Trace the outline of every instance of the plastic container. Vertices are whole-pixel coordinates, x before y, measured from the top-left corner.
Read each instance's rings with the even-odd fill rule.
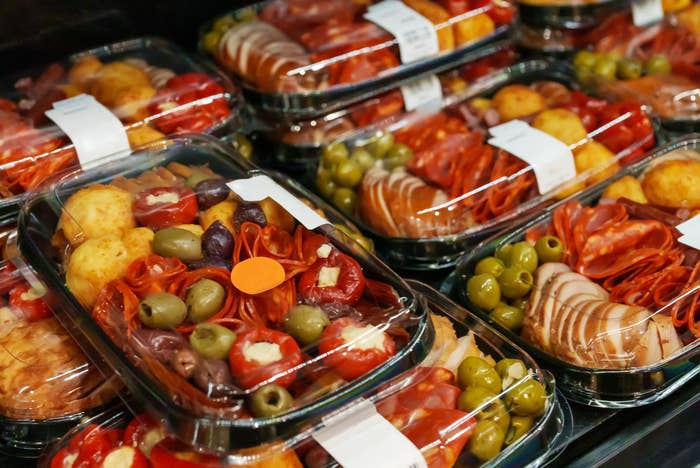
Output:
[[[450,10],[430,0],[405,0],[399,7],[407,6],[417,11],[435,26],[439,52],[416,55],[415,51],[426,50],[420,40],[400,52],[397,39],[384,29],[364,19],[364,14],[378,2],[371,2],[370,6],[339,0],[317,3],[306,0],[272,0],[234,11],[203,27],[199,48],[215,56],[218,63],[238,78],[248,103],[260,109],[287,119],[307,118],[323,114],[385,91],[399,81],[408,80],[426,72],[439,72],[451,67],[455,60],[497,38],[504,36],[514,19],[515,9],[510,3],[485,1],[481,7],[456,7]],[[409,32],[417,36],[424,30],[416,28]],[[387,13],[385,19],[402,15],[400,13]],[[427,23],[425,33],[429,37],[431,26]]]
[[[568,87],[577,85],[566,63],[535,60],[522,62],[482,78],[435,113],[416,112],[405,114],[385,125],[365,128],[344,140],[325,146],[315,182],[317,191],[354,219],[375,241],[379,254],[394,267],[409,269],[430,269],[450,266],[470,245],[514,222],[535,214],[544,207],[616,172],[618,167],[638,159],[646,149],[654,145],[653,124],[638,104],[610,104],[577,91],[571,94]],[[487,132],[493,125],[519,117],[553,135],[559,135],[574,153],[577,175],[569,181],[540,192],[530,165],[487,143]],[[627,139],[611,138],[619,134],[635,135]]]
[[[587,405],[610,408],[634,407],[655,402],[669,395],[700,372],[697,357],[700,350],[700,342],[682,321],[682,314],[691,299],[697,295],[697,287],[683,280],[693,268],[697,269],[697,250],[677,242],[678,233],[672,228],[681,218],[689,216],[689,209],[661,209],[627,200],[621,203],[611,203],[617,197],[627,196],[639,199],[642,194],[655,203],[662,201],[668,206],[684,197],[691,197],[696,185],[689,185],[681,178],[667,176],[681,167],[689,180],[695,177],[693,170],[700,164],[700,139],[693,137],[669,143],[638,163],[623,170],[610,182],[601,183],[571,200],[562,202],[531,221],[507,233],[500,233],[485,241],[459,261],[456,271],[445,282],[442,289],[498,328],[533,355],[541,365],[555,373],[559,389],[570,399]],[[577,255],[576,273],[568,273],[566,264],[545,263],[536,271],[533,289],[527,302],[521,336],[499,324],[498,320],[517,331],[518,315],[503,315],[502,310],[491,314],[485,309],[491,305],[477,297],[477,287],[485,277],[472,279],[471,294],[466,291],[468,279],[472,277],[476,263],[506,245],[526,238],[533,241],[545,231],[554,218],[561,227],[553,232],[560,238],[566,238],[568,232],[579,232],[581,249],[566,247],[567,261]],[[641,271],[637,253],[660,261]],[[655,230],[670,235],[660,250],[660,237],[654,235]],[[584,208],[581,219],[574,218],[579,206],[590,206],[596,209]],[[628,273],[610,279],[618,267],[625,268]],[[581,226],[585,219],[595,219],[585,232]],[[572,281],[579,295],[567,296]],[[548,303],[552,314],[540,314]],[[572,328],[554,327],[555,323],[570,324]],[[634,181],[644,177],[643,189]],[[609,254],[611,264],[599,260]],[[590,320],[598,316],[598,329]],[[658,184],[675,184],[671,190]],[[508,274],[505,284],[513,286]],[[671,257],[674,267],[667,271]],[[612,232],[621,232],[614,240]]]
[[[520,439],[501,450],[495,457],[485,463],[481,463],[469,453],[469,443],[462,449],[455,447],[458,453],[444,461],[446,466],[542,466],[553,461],[565,447],[571,435],[572,424],[571,413],[565,399],[555,396],[552,377],[543,371],[521,350],[481,321],[428,287],[412,281],[411,286],[428,300],[431,311],[444,317],[441,323],[443,332],[453,325],[457,336],[468,335],[480,351],[496,360],[506,357],[518,360],[530,370],[530,378],[543,382],[546,394],[546,408]],[[218,463],[236,466],[260,464],[274,466],[305,466],[316,467],[335,466],[339,464],[313,440],[325,428],[317,427],[282,443],[249,449],[217,458],[209,455],[195,454],[185,446],[172,440],[157,443],[150,451],[150,459],[154,468],[166,465],[168,461],[164,454],[176,447],[181,457],[205,466],[214,466]],[[416,395],[413,402],[425,401],[426,386],[432,395],[453,395],[442,402],[447,405],[455,403],[457,388],[439,377],[452,375],[446,368],[431,374],[423,367],[398,377],[378,393],[368,398],[382,414],[388,414],[387,410],[396,404],[397,390],[406,396],[410,391]],[[139,410],[132,413],[128,410],[106,413],[76,428],[46,453],[40,466],[49,466],[51,460],[64,454],[62,450],[82,435],[85,428],[92,424],[98,424],[103,430],[109,428],[124,428]],[[460,439],[459,429],[473,425],[472,415],[460,411],[464,421],[454,422],[452,430],[439,423],[443,432],[439,435],[444,444],[453,444]],[[151,430],[140,431],[140,440],[151,440],[150,446],[165,435],[163,430],[159,431],[148,418],[141,417],[142,424]],[[338,410],[340,425],[347,424],[348,437],[353,431],[351,412],[352,403],[347,408]],[[387,438],[379,438],[362,447],[366,451],[386,451]],[[430,466],[436,466],[435,448],[418,445]],[[430,420],[439,417],[440,412],[458,412],[454,409],[434,407],[418,411],[429,413],[426,419]],[[449,354],[447,341],[434,345],[433,362],[440,353]],[[496,410],[503,408],[500,401],[492,402],[491,413],[503,415]],[[344,460],[343,466],[358,466],[359,460],[351,461]],[[405,434],[412,438],[410,429],[404,428]],[[395,421],[396,416],[390,416],[390,420]],[[470,356],[479,352],[472,350]],[[150,431],[154,436],[146,436]],[[402,400],[403,405],[410,402]]]
[[[610,15],[618,11],[629,9],[628,2],[621,0],[517,0],[520,22],[530,27],[543,28],[567,29],[572,30],[584,29],[598,24]]]
[[[0,453],[17,458],[37,458],[47,445],[65,434],[85,416],[101,411],[114,399],[122,384],[112,375],[108,379],[90,362],[67,332],[52,315],[48,307],[41,298],[43,285],[33,283],[31,272],[17,258],[11,263],[11,248],[6,251],[8,239],[16,235],[13,217],[5,217],[0,222],[0,238],[3,253],[0,265],[0,377]]]
[[[90,94],[116,114],[124,124],[130,144],[134,146],[162,138],[166,134],[189,132],[215,133],[231,125],[238,117],[238,107],[241,102],[237,89],[218,69],[189,55],[178,47],[161,39],[147,37],[120,42],[78,53],[42,68],[17,73],[0,79],[0,89],[5,90],[0,99],[1,116],[0,131],[2,138],[0,166],[0,211],[17,211],[23,192],[37,186],[50,175],[78,162],[74,147],[68,138],[43,112],[52,108],[54,102],[83,93]]]
[[[384,381],[421,361],[432,344],[433,334],[424,305],[398,276],[296,197],[306,200],[335,222],[344,220],[296,183],[266,177],[217,140],[202,135],[161,140],[88,171],[70,170],[57,177],[41,192],[31,195],[19,219],[19,249],[57,296],[56,314],[64,321],[75,324],[145,407],[164,417],[175,434],[190,445],[216,451],[256,445],[293,434],[326,413],[376,387]],[[242,203],[226,185],[226,181],[235,181],[242,198],[264,201]],[[280,387],[273,396],[259,390],[272,382]],[[268,398],[286,404],[274,411],[267,404]],[[109,211],[90,214],[108,199]],[[296,318],[284,321],[292,307]],[[290,212],[311,228],[304,229]],[[361,348],[345,352],[350,343]]]

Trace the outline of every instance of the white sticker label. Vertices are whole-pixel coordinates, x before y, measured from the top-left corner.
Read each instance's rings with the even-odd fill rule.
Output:
[[[529,164],[533,169],[537,182],[539,193],[544,194],[576,176],[576,170],[571,149],[565,144],[552,136],[532,127],[525,122],[520,120],[511,121],[488,129],[493,137],[488,140],[489,144],[500,148],[510,153]]]
[[[677,225],[676,229],[683,235],[677,239],[678,241],[693,248],[700,250],[700,215],[697,215]]]
[[[414,80],[400,87],[403,98],[406,111],[420,110],[426,112],[437,112],[442,106],[442,88],[439,80],[436,75],[432,75]]]
[[[68,137],[74,145],[80,164],[84,167],[95,161],[110,155],[123,152],[125,156],[130,148],[127,134],[121,121],[108,109],[89,95],[82,94],[77,96],[53,103],[53,109],[46,111],[45,115],[55,123]]]
[[[394,36],[398,43],[402,63],[408,63],[439,54],[439,44],[435,26],[426,18],[400,1],[396,0],[386,0],[369,7],[367,12],[363,17],[386,30]]]
[[[309,230],[313,230],[324,224],[330,224],[329,221],[320,215],[310,207],[294,196],[266,175],[258,175],[247,179],[240,179],[229,182],[227,186],[245,201],[257,202],[269,197],[277,203]]]
[[[661,21],[664,15],[661,0],[632,0],[632,16],[634,25],[641,27],[645,27]]]
[[[377,412],[373,404],[366,400],[360,398],[350,409],[342,411],[323,420],[325,427],[313,433],[313,437],[343,468],[364,468],[372,466],[379,466],[389,468],[427,468],[427,464],[419,449],[388,421]]]

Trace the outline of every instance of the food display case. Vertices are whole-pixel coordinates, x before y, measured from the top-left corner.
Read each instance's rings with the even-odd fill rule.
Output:
[[[413,447],[414,455],[424,459],[414,461],[417,465],[458,464],[462,466],[543,465],[554,460],[566,446],[573,427],[568,403],[554,393],[553,380],[519,349],[478,319],[427,286],[415,282],[410,285],[426,299],[436,328],[436,339],[431,358],[419,367],[389,382],[367,400],[376,410],[373,417],[385,418],[400,430]],[[52,466],[69,457],[83,457],[94,445],[81,448],[79,441],[94,437],[113,439],[101,456],[105,460],[129,452],[135,458],[148,457],[153,467],[167,466],[175,458],[186,458],[203,466],[216,466],[223,460],[230,466],[265,464],[277,466],[302,466],[323,467],[346,463],[346,458],[336,459],[323,447],[335,450],[321,434],[328,427],[318,427],[294,439],[217,456],[195,453],[185,445],[168,436],[167,430],[154,417],[143,414],[135,417],[126,409],[104,413],[77,427],[47,453],[40,466]],[[346,436],[367,427],[353,418],[353,411],[367,412],[366,408],[356,409],[352,405],[339,411]],[[475,390],[481,388],[472,385],[474,379],[484,379],[483,372],[488,372],[490,385],[499,384],[494,392]],[[531,407],[523,396],[529,387],[535,388],[540,400]],[[405,447],[403,452],[387,453],[382,455],[407,459]],[[386,441],[376,441],[380,448],[389,449],[388,436]],[[508,411],[503,401],[518,401]],[[513,392],[518,386],[523,395],[516,396],[505,391]],[[501,375],[510,380],[494,382]]]
[[[694,216],[695,169],[700,166],[699,142],[697,138],[686,138],[669,144],[652,153],[639,163],[623,170],[610,181],[601,183],[580,195],[560,203],[526,224],[485,241],[460,260],[455,273],[444,283],[443,289],[497,326],[557,376],[558,388],[571,399],[589,405],[610,408],[635,407],[655,402],[676,391],[700,372],[698,364],[698,325],[695,307],[697,288],[695,277],[698,266],[697,251],[683,235],[685,221]],[[684,172],[683,178],[673,173],[679,170]]]
[[[352,103],[381,93],[398,81],[405,81],[427,72],[433,73],[449,68],[464,55],[507,33],[515,18],[515,7],[507,1],[459,2],[442,2],[427,0],[360,2],[336,0],[321,3],[307,0],[271,0],[231,12],[203,27],[199,49],[213,55],[218,63],[236,77],[249,103],[260,109],[284,119],[312,117],[344,107]]]
[[[82,94],[90,95],[116,115],[124,125],[129,144],[135,146],[160,139],[166,135],[187,132],[220,133],[236,122],[241,101],[237,89],[219,70],[164,40],[155,38],[141,38],[114,43],[75,54],[37,69],[8,74],[1,79],[0,116],[0,211],[16,212],[25,191],[38,187],[49,175],[78,163],[80,157],[70,139],[45,113],[63,100]],[[83,131],[88,132],[92,123],[89,119],[81,125]]]

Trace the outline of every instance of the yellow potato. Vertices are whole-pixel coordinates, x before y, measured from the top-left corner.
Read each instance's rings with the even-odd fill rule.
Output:
[[[138,122],[143,120],[149,116],[147,108],[156,92],[154,88],[149,85],[135,85],[124,87],[115,94],[113,104],[115,114],[121,119],[127,122]]]
[[[294,230],[296,223],[293,217],[277,203],[269,198],[267,198],[258,203],[266,217],[268,223],[276,225],[285,230],[291,232]]]
[[[469,105],[473,108],[482,112],[485,112],[492,107],[492,101],[486,98],[478,97],[479,98],[474,98],[469,101]]]
[[[115,107],[115,102],[124,88],[140,86],[146,86],[150,87],[150,81],[145,72],[135,66],[122,62],[118,61],[105,65],[98,70],[90,86],[90,92],[95,98],[106,106],[111,107]]]
[[[76,96],[84,92],[83,91],[80,87],[70,84],[63,84],[65,85],[60,85],[58,86],[61,91],[65,94],[66,98],[68,98]]]
[[[202,226],[195,224],[183,224],[175,226],[177,228],[186,230],[194,234],[199,237],[203,236],[204,231],[202,227]]]
[[[576,169],[578,174],[585,172],[590,170],[590,175],[585,182],[590,185],[596,183],[614,175],[619,170],[619,166],[615,160],[615,155],[603,145],[595,141],[590,141],[573,151]]]
[[[200,223],[204,231],[213,223],[218,220],[233,234],[235,234],[235,230],[233,224],[233,217],[238,204],[235,200],[227,200],[212,206],[200,214]]]
[[[132,147],[135,147],[150,143],[164,138],[164,134],[147,125],[143,125],[127,130],[127,135],[129,143]]]
[[[495,25],[492,19],[485,13],[482,13],[458,22],[454,25],[455,37],[455,41],[458,47],[459,46],[470,43],[492,34],[495,29]]]
[[[78,191],[69,198],[64,207],[59,222],[59,226],[68,242],[74,246],[86,240],[103,236],[109,234],[115,234],[121,237],[125,232],[136,225],[132,210],[132,195],[127,191],[111,185],[96,184]]]
[[[497,110],[502,121],[506,121],[531,115],[541,111],[545,108],[545,103],[544,99],[540,94],[528,87],[523,85],[516,84],[506,86],[501,89],[493,96],[492,103],[493,107]]]
[[[650,203],[670,207],[680,207],[692,209],[700,208],[700,161],[690,160],[666,160],[656,165],[644,174],[641,185],[645,195]]]
[[[565,109],[558,108],[545,110],[539,113],[532,122],[532,126],[554,137],[568,145],[572,145],[587,138],[587,133],[579,117],[574,113]]]
[[[68,74],[68,80],[70,84],[82,89],[86,90],[95,77],[98,71],[103,65],[101,61],[96,56],[85,56],[72,66]]]
[[[614,199],[625,198],[644,204],[649,203],[642,189],[640,181],[633,176],[627,175],[610,184],[604,191],[602,195],[602,198]]]
[[[130,260],[129,264],[134,260],[152,253],[152,241],[154,237],[154,233],[151,229],[144,227],[138,227],[127,231],[122,239],[127,249]]]

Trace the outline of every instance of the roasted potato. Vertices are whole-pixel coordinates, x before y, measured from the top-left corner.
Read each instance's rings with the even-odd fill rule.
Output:
[[[235,200],[226,200],[212,206],[200,214],[200,223],[204,231],[213,223],[218,220],[233,234],[236,233],[233,224],[233,217],[238,204]]]
[[[578,115],[568,110],[560,108],[545,110],[539,113],[532,122],[532,126],[554,137],[568,145],[572,145],[587,138],[587,133]]]
[[[623,197],[644,204],[649,203],[642,188],[640,181],[636,178],[630,175],[626,175],[608,186],[604,191],[601,198],[616,199]]]
[[[116,93],[113,101],[114,111],[117,116],[124,121],[132,123],[141,121],[147,118],[149,114],[147,108],[153,97],[156,93],[155,89],[149,85],[135,85],[122,88]]]
[[[404,3],[425,17],[435,25],[441,25],[443,26],[436,30],[439,46],[441,52],[453,50],[455,46],[455,40],[452,29],[449,25],[450,16],[448,12],[437,3],[429,0],[404,0]]]
[[[127,231],[122,239],[127,249],[130,258],[130,262],[140,257],[148,255],[152,253],[152,241],[154,237],[154,233],[151,229],[144,227],[137,227]]]
[[[201,225],[193,224],[183,224],[175,226],[177,228],[186,230],[194,234],[199,237],[203,236],[204,230]]]
[[[103,236],[109,234],[115,234],[120,237],[128,230],[136,226],[132,210],[132,198],[129,192],[111,185],[96,184],[87,188],[81,189],[70,197],[64,207],[59,222],[59,226],[68,242],[74,246],[86,240]]]
[[[499,114],[501,121],[506,121],[531,115],[541,111],[545,108],[545,102],[543,98],[539,93],[524,85],[515,84],[503,87],[493,96],[492,103],[494,108]]]
[[[86,90],[89,86],[96,76],[98,71],[103,65],[101,61],[96,57],[91,55],[82,58],[70,68],[68,75],[68,80],[70,84],[82,89]]]
[[[295,224],[294,218],[276,202],[270,198],[266,198],[258,203],[265,215],[268,223],[275,224],[286,231],[291,232],[294,230]]]
[[[140,146],[149,143],[162,139],[165,135],[162,133],[147,125],[142,125],[137,127],[127,130],[127,135],[129,143],[132,147]]]
[[[482,13],[458,22],[454,26],[456,46],[461,46],[475,41],[492,34],[495,29],[495,24],[491,18],[485,13]]]
[[[700,161],[692,160],[667,160],[659,163],[645,173],[642,178],[641,185],[645,195],[650,203],[670,207],[680,207],[692,209],[700,208]]]
[[[574,150],[574,159],[576,168],[578,175],[590,169],[591,175],[586,180],[586,184],[593,184],[612,176],[619,170],[619,166],[615,160],[615,156],[607,147],[593,140]]]
[[[89,91],[96,99],[106,106],[111,107],[115,107],[117,99],[124,88],[128,88],[140,86],[150,87],[150,81],[145,72],[134,66],[120,61],[116,61],[101,67],[97,72],[91,83]]]

